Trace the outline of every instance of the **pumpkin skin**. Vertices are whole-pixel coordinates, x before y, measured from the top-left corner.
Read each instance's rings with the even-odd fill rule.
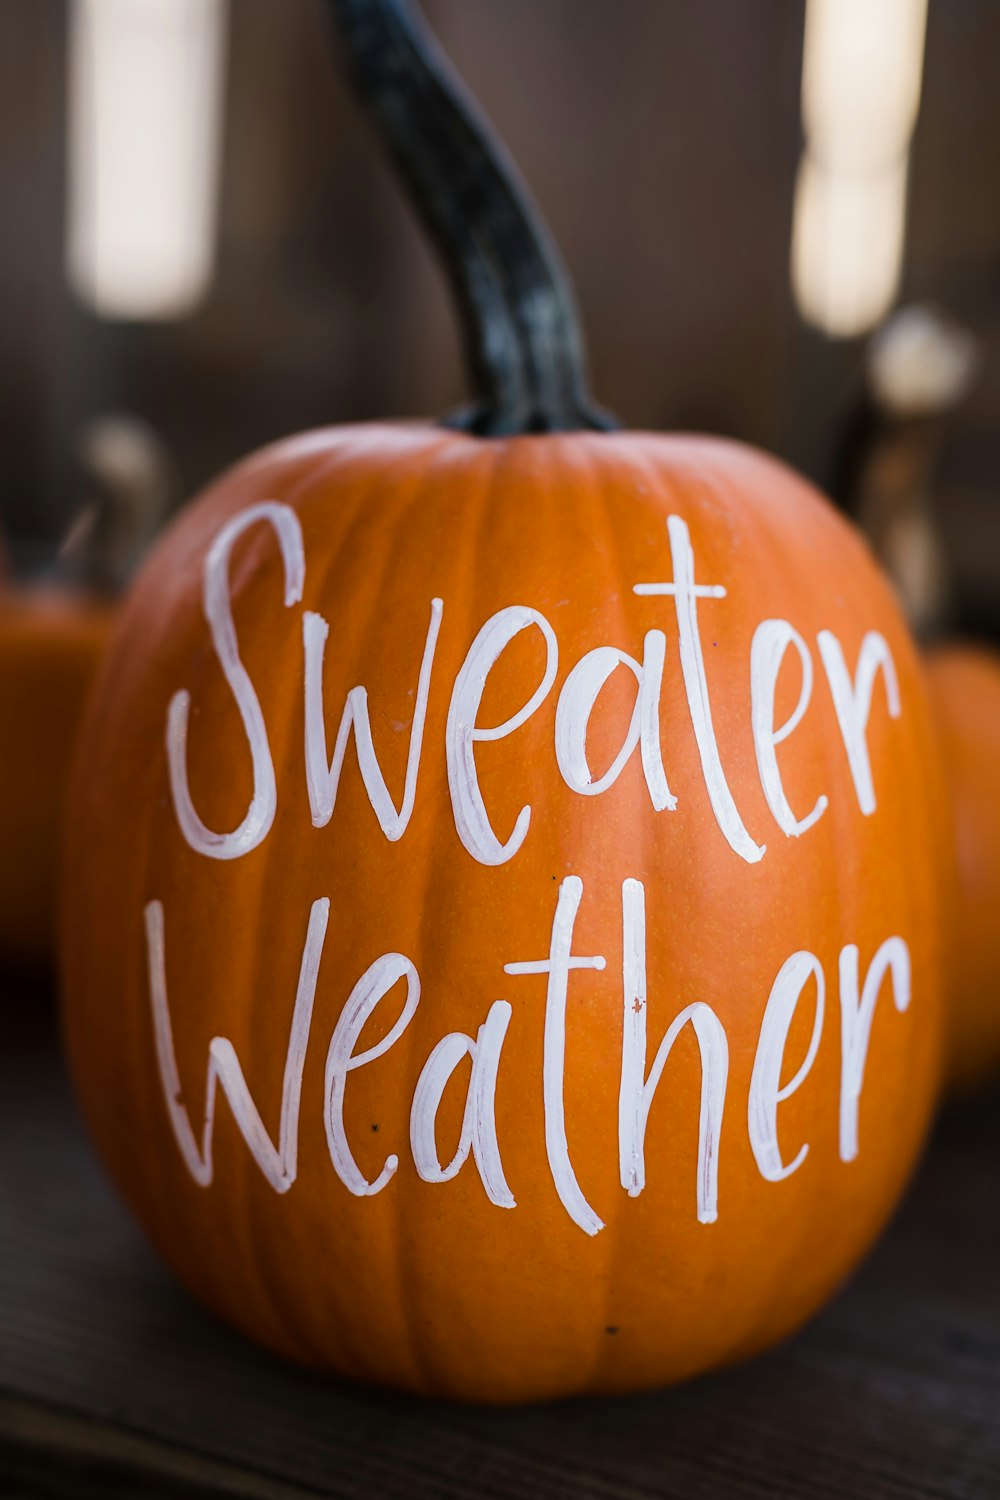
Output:
[[[89,714],[73,787],[63,925],[64,1022],[72,1069],[90,1128],[123,1193],[174,1272],[212,1309],[277,1352],[326,1371],[425,1392],[496,1402],[633,1389],[678,1380],[767,1347],[796,1329],[858,1264],[898,1199],[928,1126],[941,1070],[941,883],[950,844],[922,674],[900,612],[861,539],[809,485],[771,458],[718,439],[581,433],[486,442],[434,428],[372,426],[329,430],[267,449],[225,476],[173,526],[135,583]],[[320,611],[332,626],[324,674],[330,749],[349,689],[366,684],[381,771],[399,805],[430,599],[444,600],[412,820],[398,843],[383,837],[349,749],[331,822],[312,827],[303,771],[302,609],[283,606],[283,569],[274,531],[261,523],[239,540],[228,567],[240,653],[261,700],[278,785],[276,818],[264,842],[240,859],[206,859],[184,841],[171,800],[165,749],[167,702],[180,687],[192,693],[188,762],[194,806],[212,829],[235,828],[253,790],[247,741],[202,615],[202,562],[225,522],[265,498],[293,506],[305,539],[304,609]],[[830,794],[828,811],[799,839],[780,832],[762,795],[750,727],[748,657],[755,625],[785,614],[814,649],[817,630],[837,631],[852,669],[865,631],[882,631],[898,669],[902,716],[892,720],[877,684],[868,735],[878,810],[861,816],[820,661],[809,711],[781,753],[785,790],[797,811]],[[213,1182],[198,1187],[180,1158],[157,1072],[143,921],[145,902],[163,901],[167,986],[182,1099],[200,1141],[210,1038],[231,1039],[268,1132],[276,1141],[289,1027],[310,904],[325,895],[331,907],[302,1079],[297,1179],[279,1196],[257,1168],[221,1093],[215,1111]],[[504,839],[527,802],[531,825],[516,857],[498,867],[478,864],[458,841],[443,749],[451,689],[474,636],[492,613],[517,602],[543,612],[558,636],[559,676],[544,704],[509,738],[477,747],[477,764],[492,825]],[[717,1222],[699,1223],[695,1213],[700,1062],[691,1026],[677,1038],[648,1118],[645,1192],[630,1198],[619,1184],[617,1125],[623,1023],[621,882],[631,876],[647,888],[648,1070],[665,1029],[684,1005],[708,1000],[729,1036],[729,1079],[721,1141]],[[580,655],[607,643],[640,657],[645,631],[668,635],[659,727],[675,811],[654,812],[636,752],[601,796],[579,796],[560,779],[552,746],[557,692]],[[420,1181],[407,1143],[411,1097],[425,1059],[447,1031],[475,1034],[498,996],[514,1007],[496,1082],[497,1140],[516,1209],[490,1203],[471,1155],[451,1182]],[[817,954],[827,977],[827,1014],[811,1073],[778,1110],[783,1156],[809,1155],[786,1181],[764,1181],[747,1142],[747,1095],[764,1008],[778,968],[800,948]],[[409,956],[421,976],[421,1001],[400,1040],[346,1083],[346,1135],[367,1180],[396,1153],[398,1172],[376,1196],[354,1197],[333,1172],[324,1129],[324,1056],[345,1000],[364,969],[390,950]],[[675,512],[688,523],[700,582],[726,585],[728,597],[699,604],[715,730],[730,787],[748,829],[768,852],[753,865],[734,854],[711,813],[681,682],[673,599],[635,595],[634,584],[671,577],[665,518]],[[607,1227],[590,1237],[566,1214],[546,1164],[542,1077],[545,978],[504,973],[504,964],[546,956],[560,881],[573,873],[584,882],[572,952],[606,955],[607,969],[569,975],[564,1092],[568,1149],[582,1190]],[[838,1159],[840,1060],[836,965],[843,944],[858,943],[863,971],[888,935],[901,934],[912,953],[913,1003],[900,1015],[884,985],[872,1025],[855,1160]],[[541,635],[520,634],[490,675],[479,723],[498,724],[527,702],[543,674]],[[591,765],[604,770],[620,747],[636,690],[628,672],[609,681],[587,739]],[[448,1085],[436,1124],[440,1159],[450,1161],[465,1109],[467,1067]],[[784,1081],[806,1057],[816,1008],[806,990],[788,1036]],[[359,1045],[373,1046],[401,1012],[399,985],[369,1020]],[[779,681],[779,713],[792,713],[801,680],[793,662]]]
[[[114,608],[94,594],[53,586],[19,586],[11,582],[0,589],[0,705],[3,773],[0,777],[0,957],[5,964],[31,971],[55,964],[59,866],[64,807],[76,741],[87,698],[115,618]]]
[[[957,643],[940,646],[929,652],[926,663],[932,706],[940,734],[953,811],[957,859],[957,899],[954,904],[955,941],[948,1000],[948,1084],[954,1092],[963,1092],[981,1084],[1000,1067],[1000,933],[996,924],[1000,903],[1000,792],[997,769],[1000,764],[1000,659],[987,648]]]

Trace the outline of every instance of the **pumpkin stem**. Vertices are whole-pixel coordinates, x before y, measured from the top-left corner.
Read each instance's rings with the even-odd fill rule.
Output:
[[[441,256],[460,313],[466,354],[477,398],[471,406],[447,419],[447,424],[483,436],[615,428],[616,421],[592,402],[587,389],[584,349],[571,288],[560,258],[509,157],[407,0],[327,0],[341,37],[354,90],[375,124],[415,210]]]
[[[123,592],[157,530],[176,504],[179,483],[171,456],[159,435],[145,423],[123,413],[97,418],[83,429],[77,457],[82,488],[82,504],[62,542],[53,569],[58,576],[97,593],[113,596]]]

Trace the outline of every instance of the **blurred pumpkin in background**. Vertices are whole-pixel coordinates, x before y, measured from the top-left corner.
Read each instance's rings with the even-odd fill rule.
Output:
[[[912,1169],[936,1099],[941,1062],[940,886],[949,862],[939,765],[917,653],[886,582],[857,533],[809,485],[766,455],[720,440],[621,433],[587,397],[579,332],[562,270],[507,165],[422,29],[397,0],[335,0],[352,74],[444,256],[462,312],[478,400],[447,424],[335,428],[279,443],[240,464],[191,507],[152,554],[134,586],[92,699],[73,784],[62,932],[65,1036],[86,1120],[122,1191],[169,1265],[206,1304],[270,1348],[324,1370],[427,1392],[500,1401],[636,1388],[683,1378],[772,1345],[819,1307],[872,1244]]]
[[[975,337],[938,308],[915,306],[897,312],[872,341],[867,362],[869,413],[847,488],[848,498],[894,581],[912,626],[923,644],[933,711],[940,734],[953,816],[957,863],[951,913],[952,936],[947,991],[948,1085],[956,1093],[985,1082],[1000,1069],[1000,653],[987,645],[950,638],[952,603],[949,569],[934,500],[936,462],[947,432],[947,417],[965,399],[979,368],[980,354]]]
[[[981,1084],[1000,1069],[1000,653],[968,643],[950,643],[933,648],[926,658],[933,710],[940,730],[953,810],[957,852],[958,898],[954,906],[955,930],[950,969],[948,1078],[955,1091]]]
[[[117,616],[117,597],[167,504],[172,484],[162,447],[148,429],[133,419],[115,417],[93,422],[85,435],[81,455],[86,502],[54,565],[41,577],[24,581],[8,575],[0,586],[0,965],[31,971],[54,963],[58,870],[70,769],[86,701]]]
[[[54,955],[57,874],[62,824],[71,761],[86,699],[114,619],[114,606],[90,595],[58,585],[19,586],[9,582],[0,587],[0,704],[2,773],[0,777],[0,962],[22,968],[45,966]]]
[[[948,639],[927,649],[926,664],[932,705],[942,744],[954,825],[957,871],[952,913],[947,1013],[947,1079],[950,1090],[959,1094],[988,1082],[1000,1072],[1000,652],[982,643]]]

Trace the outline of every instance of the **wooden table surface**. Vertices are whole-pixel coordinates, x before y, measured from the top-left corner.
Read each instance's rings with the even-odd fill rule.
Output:
[[[500,1411],[427,1402],[324,1382],[283,1365],[218,1325],[175,1288],[106,1185],[81,1132],[58,1056],[49,1000],[27,991],[8,1004],[0,1055],[0,1495],[13,1497],[252,1496],[398,1497],[402,1500],[639,1500],[652,1496],[681,1500],[993,1500],[1000,1492],[1000,1093],[952,1110],[941,1122],[918,1180],[887,1237],[840,1299],[801,1336],[761,1361],[681,1388],[636,1397]]]

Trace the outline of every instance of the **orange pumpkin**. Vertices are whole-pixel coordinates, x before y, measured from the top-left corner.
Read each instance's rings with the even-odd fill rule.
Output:
[[[73,751],[87,696],[114,619],[113,606],[89,592],[57,586],[19,586],[12,583],[0,588],[0,713],[3,721],[0,786],[0,959],[27,970],[51,964],[54,951],[61,833]]]
[[[136,418],[116,416],[96,419],[85,426],[79,457],[85,501],[57,557],[42,578],[3,578],[0,589],[0,964],[36,974],[53,966],[63,819],[73,755],[87,697],[117,616],[118,598],[169,502],[171,483],[166,455],[157,436]]]
[[[954,953],[949,986],[949,1084],[958,1092],[979,1084],[1000,1068],[1000,789],[997,782],[1000,763],[1000,658],[988,648],[955,643],[937,647],[928,653],[926,664],[932,704],[942,742],[953,810],[958,868]]]
[[[500,1401],[635,1388],[682,1378],[773,1344],[821,1305],[870,1245],[903,1189],[928,1124],[940,1073],[940,879],[947,860],[940,778],[920,667],[895,601],[860,538],[813,489],[773,459],[726,441],[607,432],[583,394],[578,338],[558,270],[494,154],[396,3],[339,6],[362,89],[417,186],[473,321],[482,399],[459,431],[410,425],[330,429],[273,446],[238,466],[181,517],[139,576],[92,703],[74,785],[64,917],[65,1028],[74,1075],[90,1127],[124,1194],[172,1268],[206,1304],[275,1350],[324,1370],[424,1391]],[[382,111],[387,73],[407,109]],[[517,256],[482,257],[501,237]]]

